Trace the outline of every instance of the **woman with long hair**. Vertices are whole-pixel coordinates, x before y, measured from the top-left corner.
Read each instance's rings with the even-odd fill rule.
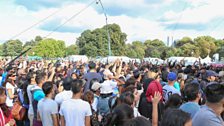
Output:
[[[6,97],[6,92],[5,88],[1,87],[0,88],[0,126],[13,126],[15,125],[15,121],[12,116],[11,113],[10,108],[6,105],[6,101],[7,95]]]
[[[7,77],[6,76],[6,80],[4,84],[3,85],[4,88],[5,86],[6,90],[7,97],[6,102],[7,106],[11,108],[13,105],[13,100],[18,96],[16,95],[15,94],[17,86],[15,83],[16,77],[16,73],[9,73]]]

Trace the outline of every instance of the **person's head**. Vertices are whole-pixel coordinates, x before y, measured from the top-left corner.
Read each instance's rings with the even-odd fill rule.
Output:
[[[177,80],[177,76],[176,73],[172,72],[170,72],[167,77],[169,85],[170,83],[175,84],[173,83]]]
[[[87,93],[86,91],[82,97],[83,100],[89,102],[87,103],[92,104],[94,99],[94,95],[93,92],[89,91],[87,91]]]
[[[30,83],[36,83],[35,79],[36,77],[36,76],[35,72],[29,72],[26,77],[27,81]]]
[[[172,95],[171,95],[165,105],[165,109],[172,108],[179,108],[179,107],[182,103],[182,99],[180,95],[178,94],[174,94]]]
[[[44,91],[45,96],[47,96],[55,91],[53,91],[53,86],[52,82],[48,81],[44,83],[42,87],[43,93]]]
[[[37,74],[35,80],[38,85],[41,84],[43,84],[46,80],[46,74],[44,73],[39,73],[41,74]]]
[[[94,62],[90,62],[88,65],[89,69],[92,70],[96,68],[96,64]]]
[[[207,80],[211,81],[215,81],[217,76],[219,75],[213,71],[209,70],[207,72]]]
[[[212,104],[219,104],[219,103],[223,105],[224,105],[224,85],[222,84],[216,83],[212,83],[214,84],[209,84],[205,89],[205,93],[207,102],[211,103]]]
[[[196,99],[197,103],[201,97],[200,89],[198,84],[190,83],[191,84],[186,84],[184,88],[184,97],[186,100],[187,101],[195,101]]]
[[[93,83],[91,87],[91,91],[96,94],[99,95],[100,95],[100,92],[101,84],[97,81]]]
[[[121,94],[119,98],[120,102],[123,103],[127,104],[133,107],[134,107],[134,102],[135,98],[132,92],[125,92]]]
[[[78,94],[78,93],[82,94],[83,90],[84,86],[83,88],[84,84],[82,80],[73,80],[71,83],[71,89],[73,93],[74,94]]]
[[[131,85],[123,89],[123,93],[126,92],[131,92],[134,96],[134,100],[135,102],[139,101],[140,97],[140,93],[139,95],[137,88],[135,86]]]
[[[166,110],[163,116],[162,123],[161,121],[161,126],[192,126],[192,121],[190,116],[191,115],[179,109],[169,109],[167,110]]]
[[[108,123],[108,126],[114,126],[114,125],[118,126],[122,126],[128,121],[133,118],[134,118],[134,115],[133,108],[126,104],[121,104],[117,106],[113,109],[112,113],[111,118]]]
[[[8,79],[14,81],[16,80],[16,73],[14,72],[10,73],[9,72]]]
[[[150,121],[143,117],[138,117],[134,118],[128,121],[123,125],[125,126],[153,126],[151,125],[152,123]]]
[[[6,103],[6,97],[7,99],[6,92],[5,88],[1,87],[0,88],[0,104],[2,104]]]
[[[78,78],[78,76],[74,71],[71,75],[72,79],[74,79],[74,80]]]
[[[71,90],[71,84],[73,80],[72,77],[67,77],[63,79],[63,83],[62,83],[64,90],[68,91]]]

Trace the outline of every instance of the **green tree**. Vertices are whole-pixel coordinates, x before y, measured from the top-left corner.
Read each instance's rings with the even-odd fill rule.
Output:
[[[65,45],[64,41],[51,39],[44,39],[42,40],[36,45],[34,49],[35,55],[43,57],[53,58],[58,57],[64,57],[65,55]]]
[[[0,56],[3,56],[3,44],[0,44]]]
[[[22,51],[23,49],[23,45],[22,47],[23,43],[19,40],[10,40],[6,42],[3,44],[3,55],[6,56],[15,56],[19,55]]]
[[[193,40],[189,37],[183,37],[182,39],[177,41],[175,47],[178,47],[176,48],[183,46],[183,45],[188,43],[193,44],[194,44]]]
[[[67,47],[66,48],[66,53],[67,57],[69,55],[77,55],[79,52],[77,45],[73,44]]]
[[[76,43],[79,49],[80,49],[79,54],[83,55],[92,56],[107,56],[108,54],[108,40],[106,26],[102,27],[104,28],[98,28],[92,31],[91,30],[87,30],[81,33],[81,35],[78,39],[77,37]],[[111,40],[111,50],[113,55],[125,55],[125,44],[127,35],[121,31],[120,26],[116,24],[108,24],[107,27],[109,31]],[[92,50],[93,52],[94,53],[86,53],[90,51],[88,50]],[[93,49],[97,49],[95,50],[93,51]]]
[[[163,58],[165,58],[165,56],[166,52],[163,51],[165,51],[164,49],[166,46],[164,42],[158,39],[154,39],[156,40],[147,40],[144,42],[145,48],[145,57],[155,57],[160,58],[162,55],[163,52]]]
[[[204,58],[208,55],[212,56],[215,52],[216,52],[217,48],[215,44],[215,41],[217,41],[213,38],[209,36],[199,36],[201,37],[196,37],[198,38],[194,39],[195,43],[195,47],[196,46],[199,48],[200,54],[201,57]]]

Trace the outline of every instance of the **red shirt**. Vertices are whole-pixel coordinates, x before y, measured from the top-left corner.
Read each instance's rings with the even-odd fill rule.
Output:
[[[152,102],[151,96],[154,97],[155,92],[160,92],[160,93],[162,97],[160,101],[163,102],[163,92],[162,87],[160,83],[161,82],[159,82],[156,80],[155,80],[151,82],[148,87],[146,93],[146,97],[148,102]]]

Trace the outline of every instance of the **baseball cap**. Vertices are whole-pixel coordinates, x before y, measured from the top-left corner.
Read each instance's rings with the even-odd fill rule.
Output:
[[[173,81],[177,79],[177,77],[176,73],[172,72],[171,71],[168,75],[168,77],[167,77],[169,81]]]
[[[215,71],[209,70],[207,72],[207,77],[213,76],[218,77],[219,76]]]
[[[100,87],[101,89],[101,84],[98,82],[94,82],[91,88],[93,91],[97,91]]]

